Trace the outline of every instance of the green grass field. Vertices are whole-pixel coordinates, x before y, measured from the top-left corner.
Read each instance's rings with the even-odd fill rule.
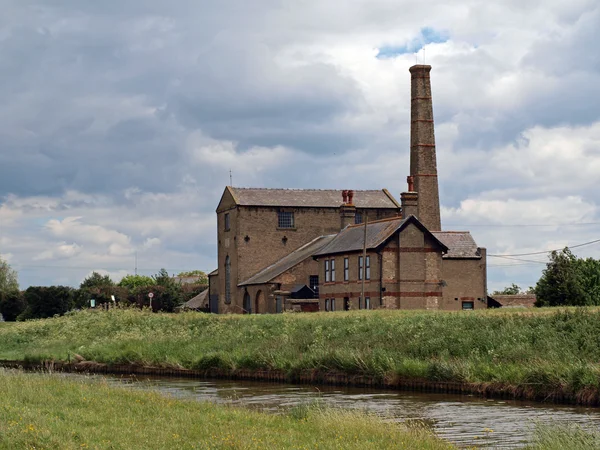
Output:
[[[29,374],[0,370],[0,448],[7,449],[163,449],[351,449],[450,449],[454,447],[421,430],[410,430],[398,424],[387,423],[376,417],[360,413],[310,407],[299,407],[286,414],[276,415],[202,402],[176,400],[156,393],[111,386],[101,381],[68,379],[57,375]]]
[[[474,383],[499,383],[516,388],[525,388],[544,395],[566,390],[584,399],[597,394],[600,386],[600,309],[537,309],[527,311],[436,312],[414,311],[364,311],[329,313],[238,316],[219,316],[196,313],[174,315],[143,312],[136,310],[86,311],[58,318],[20,323],[0,323],[0,359],[37,361],[47,359],[68,360],[75,352],[88,360],[104,363],[137,363],[196,369],[218,368],[228,371],[240,369],[276,369],[292,374],[304,370],[335,371],[379,377],[393,377]]]

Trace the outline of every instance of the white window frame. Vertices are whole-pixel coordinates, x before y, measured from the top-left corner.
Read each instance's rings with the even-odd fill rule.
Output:
[[[365,280],[370,280],[370,274],[371,276],[370,268],[370,256],[368,255],[366,256],[365,273]]]
[[[363,279],[363,256],[359,256],[358,259],[358,279],[361,280]]]
[[[330,282],[330,265],[329,260],[325,260],[325,281],[326,283]]]
[[[278,214],[278,224],[277,224],[279,229],[295,229],[295,219],[293,211],[279,211]]]
[[[346,257],[344,259],[344,281],[348,281],[349,279],[349,259],[350,258]]]
[[[335,259],[331,259],[330,262],[331,280],[331,282],[335,282]]]
[[[365,296],[365,308],[363,309],[370,310],[371,308],[370,297]]]

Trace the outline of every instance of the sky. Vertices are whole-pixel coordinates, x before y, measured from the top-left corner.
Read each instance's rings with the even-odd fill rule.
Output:
[[[478,244],[494,256],[541,252],[600,239],[600,215],[597,192],[600,176],[600,13],[598,0],[499,1],[309,0],[171,0],[102,0],[0,0],[0,243],[0,254],[18,271],[21,287],[59,284],[76,286],[95,269],[117,279],[136,270],[150,276],[164,266],[170,273],[198,269],[210,271],[216,267],[216,207],[231,174],[234,187],[354,189],[389,189],[398,199],[409,170],[410,66],[416,63],[432,64],[432,84],[443,229],[471,231]],[[524,288],[535,285],[548,258],[544,253],[515,258],[488,257],[488,287],[490,291],[515,283]],[[573,249],[578,256],[600,258],[600,243]]]

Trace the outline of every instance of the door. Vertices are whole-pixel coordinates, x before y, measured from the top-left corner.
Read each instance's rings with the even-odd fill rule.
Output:
[[[349,311],[350,307],[350,301],[349,297],[344,297],[344,311]]]
[[[251,314],[252,302],[249,294],[246,290],[244,294],[243,307],[243,313],[246,314]]]

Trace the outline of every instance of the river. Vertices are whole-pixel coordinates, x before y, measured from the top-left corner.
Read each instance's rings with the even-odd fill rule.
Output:
[[[108,376],[109,383],[124,384],[138,388],[157,390],[175,397],[202,400],[240,405],[272,413],[279,413],[292,406],[317,400],[334,407],[362,409],[375,413],[393,421],[422,423],[440,437],[456,444],[460,447],[498,448],[516,448],[524,446],[529,440],[536,422],[550,422],[554,421],[576,423],[588,428],[597,429],[600,425],[600,409],[517,401],[494,400],[468,396],[384,390],[368,388],[298,385],[220,380],[207,380],[149,377],[124,377]]]

